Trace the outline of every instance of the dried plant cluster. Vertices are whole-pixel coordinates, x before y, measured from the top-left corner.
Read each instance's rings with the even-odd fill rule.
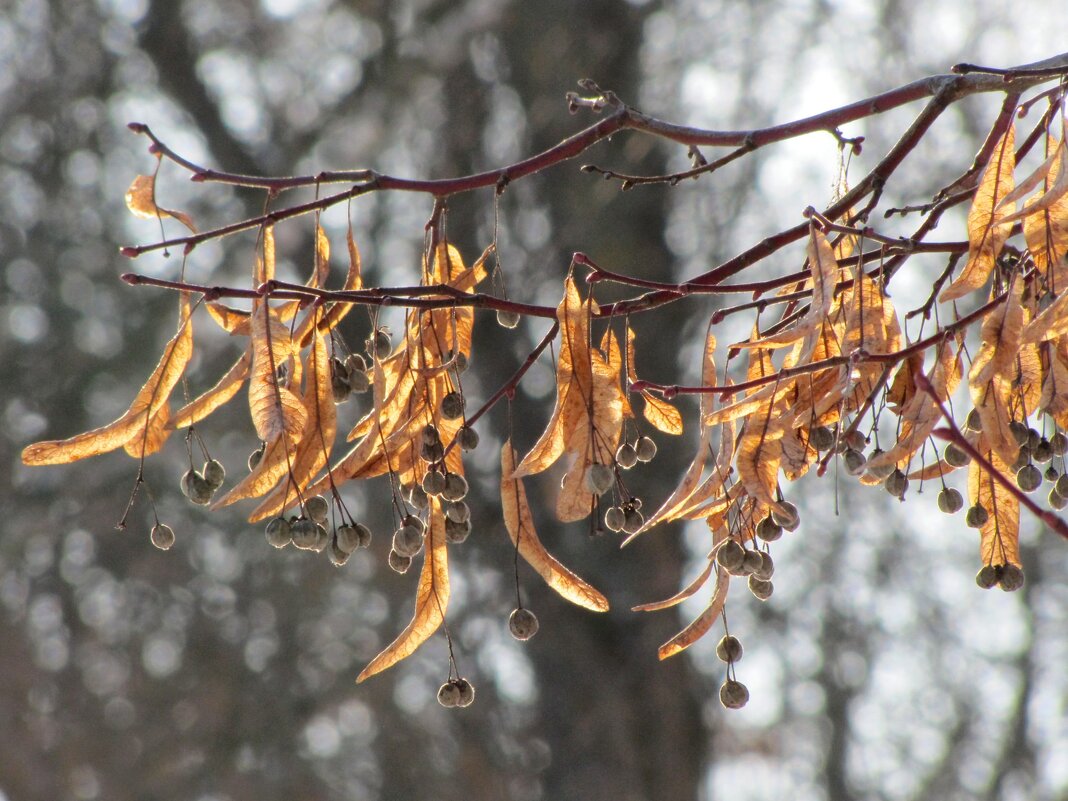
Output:
[[[1063,107],[1068,56],[1024,68],[992,70],[966,66],[797,123],[744,132],[701,131],[654,120],[586,82],[569,104],[602,115],[596,123],[544,153],[492,172],[441,181],[401,179],[366,171],[260,180],[207,170],[177,155],[142,124],[130,127],[151,139],[153,153],[190,171],[194,180],[224,182],[266,191],[270,200],[291,187],[347,182],[345,191],[199,234],[188,215],[158,205],[154,175],[137,177],[126,198],[131,212],[146,218],[172,217],[190,229],[190,236],[124,249],[127,256],[166,247],[183,247],[187,259],[198,243],[243,230],[258,232],[249,288],[209,287],[126,274],[125,281],[178,290],[178,325],[156,368],[125,414],[109,425],[66,440],[30,444],[22,457],[31,466],[69,462],[120,448],[142,461],[182,428],[191,460],[180,486],[192,502],[217,507],[256,498],[249,520],[265,522],[268,543],[323,552],[338,566],[371,540],[371,531],[349,513],[340,490],[347,482],[387,475],[395,521],[389,565],[402,574],[422,553],[413,620],[358,676],[362,681],[406,657],[444,624],[449,598],[448,559],[472,532],[463,454],[479,446],[475,423],[497,402],[510,396],[551,343],[556,357],[556,403],[541,437],[522,455],[507,438],[500,454],[500,507],[515,549],[561,597],[595,612],[608,609],[607,598],[548,554],[536,534],[523,479],[566,462],[554,513],[562,522],[589,520],[592,529],[621,532],[623,545],[670,520],[705,520],[711,535],[707,567],[673,598],[637,607],[645,612],[675,606],[715,578],[705,611],[659,649],[663,659],[684,650],[720,620],[732,579],[743,580],[760,601],[773,595],[771,545],[801,523],[785,484],[831,467],[904,500],[918,482],[939,482],[938,508],[979,531],[982,587],[1015,590],[1023,584],[1018,541],[1022,505],[1064,537],[1068,525],[1054,513],[1068,505],[1068,259],[1068,168]],[[616,131],[630,129],[688,145],[693,168],[667,176],[627,176],[587,165],[624,188],[696,178],[767,144],[822,129],[833,132],[842,148],[860,149],[836,127],[924,97],[930,98],[906,133],[871,172],[821,212],[808,208],[805,220],[688,282],[664,284],[626,276],[575,253],[556,309],[512,302],[482,289],[498,265],[494,243],[469,267],[446,238],[446,198],[488,186],[501,195],[513,181],[568,159]],[[317,218],[320,210],[374,191],[418,191],[434,197],[418,287],[365,287],[351,226],[347,236],[348,269],[340,288],[330,290],[330,243]],[[921,222],[910,239],[886,236],[870,223],[887,183],[940,113],[960,98],[980,92],[1003,92],[1005,99],[975,164],[923,205],[885,213],[920,212]],[[639,379],[634,369],[641,312],[701,295],[743,293],[754,300],[717,311],[708,323],[700,386],[668,386]],[[463,387],[477,310],[492,310],[506,330],[525,315],[551,320],[547,333],[517,372],[474,409]],[[684,433],[676,398],[687,393],[701,399],[694,458],[671,496],[652,509],[627,490],[625,471],[657,454],[652,429],[675,438]],[[221,496],[226,471],[209,454],[194,427],[245,388],[258,447],[246,474]],[[178,408],[170,402],[194,351],[194,320],[204,316],[246,345],[215,385]],[[275,278],[275,226],[307,212],[316,215],[312,272],[303,286]],[[918,253],[945,253],[946,265],[925,304],[901,317],[886,291],[897,271]],[[777,311],[777,322],[728,347],[727,361],[746,361],[745,378],[715,365],[717,325],[726,315],[753,309]],[[407,306],[406,324],[396,335],[376,324],[360,350],[343,340],[336,327],[354,307]],[[802,238],[808,242],[798,273],[742,285],[730,278]],[[728,632],[716,649],[728,669],[720,700],[729,709],[744,706],[749,692],[734,674],[742,644]],[[945,210],[969,202],[967,242],[932,242],[930,235]],[[370,407],[339,446],[337,406],[354,393],[370,393]],[[444,706],[467,706],[475,688],[459,673],[450,645],[450,673],[438,696]],[[539,621],[520,601],[508,624],[517,640],[533,637]],[[626,300],[599,306],[594,291],[607,280],[640,293]],[[176,535],[157,519],[150,538],[159,548],[171,548]],[[903,319],[930,320],[927,336],[906,338]],[[967,498],[943,480],[958,468],[968,470]],[[1029,175],[1018,174],[1016,163],[1037,148],[1043,160]],[[949,410],[960,382],[966,381],[971,408]],[[732,146],[727,155],[709,162],[699,147]],[[248,312],[226,304],[228,298],[252,299]],[[204,451],[202,468],[192,460],[194,442]]]

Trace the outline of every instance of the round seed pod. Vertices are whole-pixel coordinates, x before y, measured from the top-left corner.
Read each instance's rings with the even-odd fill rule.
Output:
[[[590,493],[600,496],[610,490],[614,483],[615,479],[614,471],[608,465],[593,463],[587,470],[584,479],[585,486]]]
[[[1010,431],[1018,445],[1023,446],[1028,444],[1029,436],[1030,433],[1028,427],[1020,421],[1014,420],[1009,423]]]
[[[969,412],[966,418],[964,426],[965,430],[975,433],[980,433],[982,425],[979,410],[973,408]]]
[[[423,441],[420,447],[420,456],[425,462],[434,463],[440,461],[444,456],[444,446],[440,441],[436,442],[429,442]]]
[[[421,430],[421,439],[424,444],[437,444],[441,442],[440,433],[437,427],[432,424],[428,424]]]
[[[204,478],[210,488],[214,491],[219,489],[223,484],[225,480],[225,469],[221,462],[215,459],[211,459],[206,461],[201,471]]]
[[[973,528],[980,528],[985,525],[989,518],[989,512],[981,505],[977,504],[972,506],[967,510],[966,517],[966,525]]]
[[[783,500],[778,503],[778,507],[772,507],[771,514],[773,521],[787,531],[795,531],[799,524],[799,513],[796,506],[791,502]]]
[[[746,550],[739,572],[740,575],[751,575],[761,568],[762,562],[760,552],[753,550]]]
[[[280,516],[269,521],[265,530],[265,534],[268,544],[275,548],[282,548],[292,542],[292,535],[290,523],[285,518]]]
[[[403,574],[407,572],[411,565],[411,557],[399,555],[396,551],[391,550],[388,557],[388,564],[390,568],[399,574]]]
[[[460,695],[457,707],[468,707],[475,701],[475,687],[465,678],[458,678],[456,683],[460,691]]]
[[[1062,431],[1056,431],[1050,438],[1050,444],[1052,452],[1056,456],[1064,456],[1068,451],[1068,437]]]
[[[719,641],[716,648],[717,657],[724,662],[737,662],[742,658],[743,652],[743,648],[739,639],[732,635],[724,635]]]
[[[347,356],[344,363],[345,372],[351,375],[354,371],[359,371],[366,374],[370,366],[364,356],[358,353],[352,353]]]
[[[867,438],[858,430],[847,431],[843,438],[848,448],[859,451],[863,451],[867,444]]]
[[[604,521],[605,526],[609,531],[618,532],[622,530],[625,520],[625,515],[623,509],[617,506],[611,506],[606,511]]]
[[[374,354],[379,360],[387,358],[390,354],[392,348],[391,343],[391,339],[388,331],[384,329],[378,329],[372,337],[366,341],[367,348],[366,349],[369,354]]]
[[[892,474],[896,468],[894,464],[890,463],[875,467],[868,467],[868,474],[879,480],[884,480]],[[871,453],[868,459],[869,463],[873,461],[879,456],[885,452],[880,448],[874,448]]]
[[[962,495],[958,490],[952,487],[944,487],[939,493],[937,497],[937,502],[939,510],[947,514],[954,514],[963,508],[964,502]]]
[[[421,483],[421,487],[427,495],[434,496],[441,494],[444,490],[446,485],[446,479],[444,473],[438,470],[429,470],[424,476]]]
[[[774,562],[770,554],[765,551],[755,551],[759,556],[761,564],[752,572],[756,578],[764,580],[770,580],[774,573]]]
[[[998,585],[1003,591],[1010,592],[1016,591],[1023,587],[1025,580],[1024,571],[1016,565],[1011,563],[1001,566],[1000,575]]]
[[[517,640],[524,641],[528,640],[537,633],[539,626],[538,620],[534,613],[527,609],[520,607],[512,611],[509,620],[509,630],[512,636]]]
[[[170,549],[175,544],[175,535],[173,529],[166,524],[156,523],[151,530],[150,537],[151,543],[157,548],[165,551]]]
[[[305,550],[315,550],[318,543],[317,523],[307,518],[301,517],[291,524],[292,541],[296,547]]]
[[[348,374],[348,378],[347,383],[352,393],[362,394],[368,392],[371,387],[371,380],[368,373],[362,369],[352,369]]]
[[[311,550],[317,552],[321,552],[327,548],[331,541],[330,532],[321,524],[315,523],[315,541]]]
[[[458,523],[464,523],[470,519],[470,508],[464,501],[450,502],[446,509],[446,517],[451,520]]]
[[[634,534],[641,530],[644,524],[644,517],[640,511],[632,506],[623,508],[624,516],[624,520],[622,530],[628,534]]]
[[[438,702],[442,707],[451,708],[458,706],[461,694],[459,686],[452,681],[448,681],[440,686],[437,695]]]
[[[1053,450],[1049,439],[1042,438],[1032,451],[1032,457],[1033,461],[1043,464],[1049,463],[1053,457]]]
[[[830,450],[834,446],[836,438],[834,431],[829,426],[814,426],[809,433],[809,444],[818,451],[823,452]]]
[[[328,551],[328,555],[331,563],[338,567],[343,566],[347,561],[350,555],[351,551],[346,551],[341,548],[336,533],[329,544]]]
[[[655,456],[657,452],[657,447],[655,441],[650,437],[646,436],[642,436],[638,441],[635,447],[635,453],[638,461],[644,463],[650,462]]]
[[[1060,495],[1055,485],[1048,494],[1047,498],[1049,506],[1054,510],[1059,511],[1064,509],[1068,504],[1068,499],[1061,495]]]
[[[469,360],[466,354],[460,352],[455,355],[455,357],[453,361],[455,370],[457,374],[465,373],[469,368]]]
[[[751,593],[760,601],[767,601],[773,593],[773,583],[769,580],[758,579],[755,575],[750,575],[748,581],[748,587]]]
[[[464,415],[464,401],[459,392],[453,391],[446,394],[442,399],[440,405],[440,410],[442,417],[448,420],[460,419]]]
[[[638,457],[634,446],[628,443],[623,443],[617,450],[615,458],[617,464],[624,469],[631,469],[638,461]]]
[[[190,470],[183,477],[183,491],[194,504],[205,506],[210,503],[215,492],[202,475],[198,472]]]
[[[1014,474],[1031,462],[1031,453],[1030,448],[1025,445],[1020,448],[1016,459],[1009,468]]]
[[[422,535],[425,531],[426,527],[422,519],[415,515],[407,514],[403,518],[401,524],[402,526],[412,528],[416,530]]]
[[[782,527],[778,525],[770,514],[759,521],[756,527],[756,536],[766,542],[772,542],[776,541],[782,537],[783,531]]]
[[[516,312],[512,310],[498,309],[496,314],[497,321],[499,325],[507,329],[513,329],[518,326],[520,319],[520,315]]]
[[[1057,480],[1054,487],[1057,493],[1063,497],[1068,498],[1068,472],[1064,472]]]
[[[965,466],[972,460],[967,452],[954,443],[950,442],[945,447],[943,456],[947,464],[957,468]]]
[[[721,704],[728,709],[739,709],[744,707],[747,703],[749,699],[749,692],[746,686],[740,682],[728,678],[721,686],[719,693]]]
[[[852,476],[859,476],[865,471],[866,463],[866,458],[862,452],[849,448],[844,453],[842,456],[844,468],[847,473]]]
[[[472,524],[469,519],[462,522],[458,522],[446,517],[445,524],[445,533],[447,542],[454,544],[462,544],[468,537],[472,528]]]
[[[1040,470],[1033,464],[1027,464],[1020,468],[1016,475],[1016,482],[1019,488],[1028,493],[1032,492],[1041,486],[1043,478]]]
[[[742,564],[745,558],[746,551],[742,544],[732,539],[723,543],[716,552],[716,560],[719,566],[729,571],[737,570]]]
[[[395,531],[393,539],[393,551],[402,556],[411,558],[416,555],[422,550],[424,538],[423,532],[413,527],[402,526]]]
[[[999,583],[1000,571],[999,566],[985,565],[976,573],[976,585],[982,589],[990,589]]]
[[[470,451],[476,449],[479,443],[479,434],[475,429],[466,426],[460,429],[458,436],[460,446],[463,451]]]
[[[360,547],[361,542],[360,533],[356,525],[343,524],[336,529],[334,537],[334,542],[337,548],[346,554],[350,554]]]
[[[1033,427],[1028,427],[1028,438],[1026,444],[1029,449],[1033,452],[1039,447],[1043,439],[1040,433]]]
[[[416,509],[422,511],[426,510],[429,505],[429,499],[427,494],[420,485],[413,485],[407,495],[408,502]]]
[[[331,378],[331,387],[333,402],[337,405],[343,404],[349,399],[351,392],[351,388],[347,378],[340,375],[333,375]]]
[[[1055,467],[1051,465],[1044,471],[1044,477],[1047,482],[1054,483],[1059,479],[1060,473]]]
[[[317,523],[325,523],[329,515],[330,505],[326,498],[320,495],[305,498],[304,511],[305,515]]]
[[[465,498],[468,491],[468,484],[466,480],[462,475],[455,473],[446,473],[444,480],[444,486],[441,492],[442,497],[446,500],[453,501],[459,501]]]
[[[249,455],[247,463],[250,472],[254,471],[258,465],[265,451],[266,445],[265,443],[261,443],[260,447]]]
[[[884,487],[889,494],[902,500],[907,491],[909,484],[909,480],[900,469],[896,469],[884,480]]]

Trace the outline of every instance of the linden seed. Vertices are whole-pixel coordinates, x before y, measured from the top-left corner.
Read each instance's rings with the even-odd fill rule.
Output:
[[[350,554],[360,547],[360,533],[355,525],[344,524],[336,529],[334,537],[334,542],[337,548],[346,554]]]
[[[1062,431],[1057,431],[1050,439],[1051,450],[1055,456],[1064,456],[1068,451],[1068,437]]]
[[[349,398],[352,391],[347,379],[339,375],[333,375],[331,381],[332,399],[336,406],[345,403]]]
[[[292,535],[290,523],[283,517],[278,517],[273,519],[267,524],[265,532],[267,542],[274,548],[282,548],[289,544],[292,540]]]
[[[1068,504],[1068,499],[1061,495],[1060,495],[1055,485],[1048,494],[1048,503],[1051,508],[1058,511],[1063,510]]]
[[[657,447],[654,440],[647,436],[642,436],[638,441],[635,450],[637,461],[645,463],[650,462],[655,456],[657,452]]]
[[[366,374],[370,366],[364,357],[358,353],[353,353],[346,357],[344,364],[346,373],[351,376],[351,374],[358,371]],[[350,379],[350,384],[352,383]]]
[[[429,505],[429,499],[427,494],[420,485],[413,485],[407,495],[407,501],[416,509],[422,511],[426,510]]]
[[[809,444],[818,451],[823,452],[830,450],[834,446],[836,438],[834,432],[830,427],[824,426],[817,426],[812,428],[809,434]]]
[[[947,444],[944,450],[944,458],[947,464],[957,468],[965,466],[972,460],[967,452],[953,442]]]
[[[456,683],[460,691],[460,695],[457,707],[468,707],[475,701],[475,687],[465,678],[458,678]]]
[[[470,507],[463,501],[457,501],[449,504],[446,510],[446,514],[447,518],[458,523],[464,523],[470,519]]]
[[[623,509],[617,506],[611,506],[606,510],[604,520],[605,527],[612,532],[618,532],[622,530],[625,520],[625,515]]]
[[[909,485],[909,480],[900,469],[896,469],[884,480],[884,487],[888,493],[897,498],[902,499],[906,493]]]
[[[1029,429],[1025,424],[1016,420],[1010,422],[1009,428],[1017,444],[1022,447],[1028,443],[1029,437]]]
[[[867,438],[858,430],[847,431],[844,437],[844,440],[848,448],[859,451],[863,451],[867,444]]]
[[[999,583],[1000,571],[999,567],[991,565],[984,565],[977,573],[975,579],[977,586],[983,589],[990,589]]]
[[[850,476],[859,476],[864,472],[867,460],[862,452],[850,448],[845,451],[842,457],[845,470]]]
[[[638,457],[634,446],[628,443],[624,443],[617,450],[615,459],[618,465],[624,469],[631,469],[638,461]]]
[[[158,523],[153,526],[150,535],[150,539],[153,545],[159,549],[165,551],[170,549],[175,544],[175,534],[171,527],[165,524]]]
[[[513,610],[509,618],[509,630],[514,638],[521,641],[526,641],[533,637],[537,632],[539,627],[539,623],[535,614],[527,609],[521,607]]]
[[[304,511],[306,515],[317,523],[325,523],[329,515],[330,505],[326,498],[319,495],[306,498],[304,506]]]
[[[717,657],[724,662],[737,662],[742,658],[743,652],[743,648],[739,639],[732,635],[724,635],[719,641],[716,648]]]
[[[893,473],[896,468],[893,463],[880,465],[868,468],[868,474],[882,482]],[[869,463],[875,460],[876,458],[884,453],[883,449],[879,448],[874,448],[871,453],[868,459]]]
[[[388,331],[384,329],[378,329],[372,339],[367,340],[367,353],[373,353],[380,360],[389,357],[391,350],[391,340]]]
[[[635,534],[642,529],[644,522],[644,517],[641,512],[632,507],[624,508],[624,520],[622,530],[628,534]]]
[[[762,562],[760,552],[753,550],[746,550],[743,560],[739,570],[739,575],[751,575],[761,568]]]
[[[315,522],[307,518],[301,517],[291,524],[292,541],[296,547],[305,550],[315,550],[318,538],[317,525]]]
[[[760,601],[766,601],[772,596],[774,587],[772,581],[760,579],[754,575],[750,575],[748,581],[748,587],[751,593]]]
[[[460,501],[467,495],[468,489],[468,484],[466,480],[463,476],[456,473],[449,473],[445,475],[444,486],[441,492],[442,497],[446,500],[453,501]]]
[[[1041,471],[1034,464],[1028,464],[1020,468],[1016,475],[1016,481],[1019,488],[1026,492],[1032,492],[1040,486],[1043,480]]]
[[[453,391],[446,394],[442,399],[440,405],[441,416],[448,420],[460,419],[464,413],[464,402],[462,396],[457,391]]]
[[[999,587],[1006,592],[1013,592],[1022,588],[1025,582],[1025,578],[1023,570],[1016,565],[1010,563],[1002,566],[998,583]]]
[[[434,463],[440,461],[444,456],[444,446],[440,441],[436,442],[429,442],[423,441],[420,448],[420,456],[425,462]]]
[[[446,517],[445,524],[445,533],[447,542],[454,544],[462,544],[468,537],[472,528],[472,524],[470,519],[462,522],[458,522]]]
[[[430,470],[424,476],[421,483],[421,487],[426,494],[434,496],[441,494],[445,488],[446,484],[446,479],[444,474],[438,470]]]
[[[766,542],[772,542],[776,541],[782,537],[783,531],[782,527],[778,525],[770,515],[759,521],[756,527],[756,536]]]
[[[438,691],[437,696],[438,703],[442,706],[448,708],[452,708],[458,706],[460,699],[460,687],[455,683],[450,681],[441,685]]]
[[[520,320],[520,315],[516,312],[511,310],[499,309],[496,314],[498,324],[507,329],[512,329],[516,328]]]
[[[202,469],[202,474],[209,487],[214,491],[219,489],[223,484],[225,480],[225,469],[221,462],[215,459],[211,459],[206,461]]]
[[[478,432],[474,429],[466,426],[460,429],[458,436],[460,446],[463,451],[471,451],[477,448],[480,438]]]
[[[1036,462],[1043,464],[1050,462],[1054,456],[1051,442],[1047,439],[1043,438],[1032,451],[1032,459]]]
[[[607,465],[594,463],[590,466],[587,471],[584,478],[584,482],[587,489],[590,493],[600,496],[607,492],[613,486],[615,479],[614,471]]]
[[[1051,465],[1046,470],[1044,473],[1044,477],[1047,482],[1054,483],[1058,480],[1060,475],[1059,471],[1055,467]]]
[[[728,678],[721,686],[719,694],[721,703],[726,709],[739,709],[744,707],[749,699],[749,692],[746,686],[740,682]]]
[[[939,493],[937,497],[937,502],[939,510],[947,514],[954,514],[963,508],[964,502],[962,495],[957,489],[950,487],[944,487]]]
[[[393,550],[398,554],[405,557],[412,557],[418,554],[421,550],[423,546],[424,536],[422,532],[413,527],[403,526],[394,532],[393,543]]]
[[[214,491],[208,483],[200,473],[195,471],[192,471],[192,476],[188,483],[188,498],[195,504],[205,506],[211,502]],[[183,480],[184,485],[187,483]]]
[[[1031,427],[1028,430],[1027,446],[1033,453],[1039,446],[1043,439],[1040,433],[1035,428]]]
[[[457,353],[453,361],[455,371],[459,374],[465,373],[469,368],[469,361],[467,355],[462,352]]]
[[[194,481],[198,474],[193,468],[191,468],[185,472],[181,478],[180,483],[181,492],[188,498],[191,498],[194,492]]]
[[[1030,448],[1025,445],[1020,448],[1016,459],[1010,466],[1010,470],[1014,473],[1016,473],[1031,462],[1031,453]]]
[[[347,382],[352,393],[362,394],[368,392],[371,387],[371,380],[368,373],[364,370],[360,369],[354,369],[349,372]]]
[[[266,443],[261,443],[260,447],[256,450],[252,452],[248,458],[247,464],[250,472],[254,471],[260,462],[265,451],[266,447]]]
[[[753,571],[753,575],[762,580],[770,580],[774,573],[774,562],[770,554],[765,551],[758,551],[761,564]]]
[[[975,433],[979,433],[982,427],[980,412],[974,408],[969,411],[965,421],[964,428],[968,431]]]
[[[716,559],[719,565],[726,570],[731,571],[740,568],[746,556],[746,550],[740,543],[732,539],[723,543],[716,552]]]
[[[799,524],[799,514],[797,508],[793,503],[784,500],[771,508],[771,516],[775,523],[787,531],[795,531]]]
[[[388,557],[388,564],[390,568],[399,574],[403,574],[407,572],[411,565],[411,557],[403,556],[395,551],[391,550]]]
[[[330,543],[328,551],[328,555],[331,563],[338,567],[343,566],[347,561],[351,552],[343,550],[335,533]]]
[[[321,552],[326,549],[332,539],[329,532],[322,524],[315,523],[315,540],[312,549],[316,552]]]
[[[1057,480],[1055,484],[1055,489],[1057,493],[1063,497],[1068,498],[1068,472],[1064,472]]]
[[[981,505],[977,504],[968,508],[966,515],[966,525],[973,528],[980,528],[987,523],[989,516],[988,511]]]

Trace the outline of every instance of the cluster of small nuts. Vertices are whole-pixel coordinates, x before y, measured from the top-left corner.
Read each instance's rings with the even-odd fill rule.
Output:
[[[745,706],[749,699],[749,692],[747,687],[742,683],[731,677],[735,663],[741,659],[743,654],[743,648],[738,638],[726,633],[720,640],[716,648],[717,657],[728,665],[728,676],[721,686],[719,693],[721,704],[727,709],[739,709]]]
[[[462,707],[470,706],[475,700],[475,689],[473,684],[465,678],[452,679],[442,684],[438,691],[437,698],[440,705],[447,708]]]
[[[1025,578],[1023,570],[1018,566],[1010,563],[1001,565],[985,565],[978,572],[976,576],[976,584],[983,589],[989,589],[998,585],[1003,591],[1012,592],[1020,589],[1024,584]]]
[[[200,471],[190,468],[181,478],[181,492],[195,504],[205,506],[210,504],[216,491],[222,486],[225,480],[225,468],[217,459],[208,459]]]
[[[738,540],[728,539],[722,543],[716,552],[716,560],[719,566],[728,571],[731,575],[748,578],[748,586],[752,594],[762,601],[768,600],[773,593],[774,587],[771,579],[774,573],[774,561],[768,551],[746,549]]]
[[[363,356],[354,353],[342,360],[336,357],[331,359],[331,385],[335,404],[345,403],[352,393],[365,393],[371,388],[371,380],[368,373],[369,366]]]
[[[337,566],[342,566],[356,549],[369,547],[372,537],[370,530],[363,524],[352,522],[336,527],[331,533],[326,527],[330,509],[329,501],[321,496],[312,496],[305,499],[301,514],[289,517],[279,516],[269,521],[265,530],[266,541],[273,547],[280,549],[292,544],[299,549],[320,552],[327,550],[331,562]]]

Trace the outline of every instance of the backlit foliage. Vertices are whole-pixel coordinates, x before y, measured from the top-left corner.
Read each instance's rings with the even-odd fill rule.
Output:
[[[858,104],[785,126],[749,132],[703,132],[654,121],[587,83],[588,96],[570,95],[571,107],[602,114],[600,121],[545,153],[494,172],[443,181],[413,181],[361,171],[302,179],[248,179],[199,168],[175,154],[142,125],[158,158],[176,161],[200,181],[225,180],[276,194],[291,187],[342,180],[351,190],[201,234],[187,214],[159,206],[154,175],[136,177],[125,200],[137,217],[174,218],[192,235],[123,251],[128,257],[163,247],[183,247],[192,259],[197,244],[241,229],[258,236],[248,287],[207,287],[128,274],[126,281],[178,291],[177,331],[127,412],[111,424],[65,440],[35,443],[22,452],[27,465],[63,464],[121,448],[139,460],[159,450],[171,432],[194,427],[245,389],[257,447],[246,474],[217,499],[224,477],[217,462],[185,474],[182,490],[195,502],[219,507],[254,499],[248,520],[265,522],[270,544],[325,552],[340,567],[371,533],[349,513],[340,490],[347,482],[384,476],[396,524],[389,564],[401,573],[422,553],[412,621],[358,676],[361,681],[406,658],[445,623],[450,598],[449,563],[471,531],[463,455],[479,444],[474,426],[489,408],[512,395],[531,365],[548,351],[555,354],[556,401],[538,441],[518,452],[509,432],[500,454],[500,510],[516,552],[564,599],[595,612],[607,611],[610,600],[552,556],[538,538],[523,481],[563,462],[555,517],[619,533],[623,546],[667,521],[704,520],[709,530],[707,566],[675,597],[635,607],[644,612],[672,608],[714,580],[704,611],[659,649],[660,658],[674,656],[708,632],[721,617],[732,579],[743,580],[759,600],[772,595],[772,543],[802,525],[788,485],[808,473],[838,472],[907,500],[919,482],[940,482],[939,507],[979,531],[980,586],[1013,590],[1023,583],[1018,543],[1022,508],[1065,536],[1068,525],[1053,513],[1068,504],[1065,458],[1068,443],[1068,155],[1064,139],[1064,58],[1048,66],[1004,72],[968,68],[880,96],[883,108],[932,97],[913,125],[870,175],[795,226],[687,282],[664,285],[626,276],[626,265],[603,267],[577,253],[565,273],[556,309],[516,303],[489,293],[487,279],[499,265],[494,242],[469,266],[447,239],[445,198],[489,185],[503,194],[510,182],[569,158],[616,131],[627,128],[689,144],[693,169],[668,176],[625,176],[590,166],[624,188],[698,178],[760,146],[817,130],[833,130],[844,152],[862,145],[839,134],[836,125],[876,113],[876,102]],[[434,196],[417,287],[366,287],[351,226],[344,243],[349,267],[336,290],[331,285],[331,244],[317,217],[321,210],[367,193],[395,188]],[[882,235],[873,220],[886,184],[940,112],[961,96],[1000,91],[1006,98],[975,165],[921,206],[884,210],[887,216],[919,212],[922,221],[910,239]],[[642,381],[635,368],[642,344],[641,312],[670,303],[699,316],[703,294],[752,293],[754,302],[719,309],[709,318],[698,387]],[[470,398],[462,376],[473,360],[472,331],[492,310],[507,333],[521,314],[546,319],[550,328],[519,370],[487,398]],[[215,324],[243,344],[239,358],[209,390],[177,408],[172,399],[194,352],[194,325]],[[653,431],[691,442],[695,455],[670,497],[648,507],[626,487],[625,472],[656,455]],[[305,285],[286,284],[275,277],[275,228],[306,212],[315,212],[313,264]],[[916,252],[945,254],[946,265],[924,306],[902,314],[887,292],[893,278]],[[406,323],[397,333],[375,325],[362,348],[343,341],[337,326],[354,307],[407,306]],[[796,273],[732,289],[732,277],[801,238],[807,247],[793,254]],[[717,334],[726,315],[754,309],[777,316],[769,326],[758,316],[748,340],[730,343],[717,369]],[[729,634],[718,649],[729,670],[721,695],[725,707],[743,706],[749,692],[733,676],[742,646]],[[967,242],[935,241],[930,236],[943,212],[968,202]],[[370,408],[338,444],[337,403],[370,391]],[[450,674],[438,697],[446,706],[464,706],[475,698],[472,686],[458,674],[450,645]],[[602,305],[594,297],[602,281],[635,290],[633,298]],[[537,618],[519,605],[510,622],[517,639],[537,631]],[[699,395],[696,431],[684,431],[680,397]],[[945,485],[944,477],[962,467],[968,472],[966,498]],[[737,146],[719,162],[706,160],[698,146]],[[157,520],[152,542],[169,549],[175,535]],[[929,333],[910,339],[904,324],[922,317]],[[1039,165],[1023,176],[1016,164],[1037,150]],[[228,297],[252,300],[248,311],[225,304]],[[1048,504],[1031,499],[1045,483]]]

